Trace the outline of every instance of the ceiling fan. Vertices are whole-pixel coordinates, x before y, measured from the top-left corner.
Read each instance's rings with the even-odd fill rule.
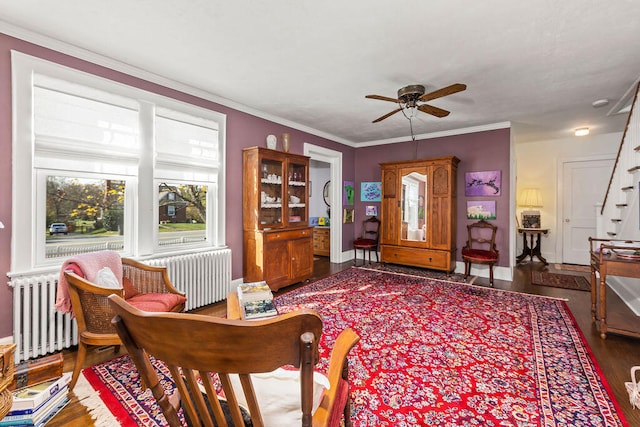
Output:
[[[417,110],[440,118],[449,115],[449,111],[430,105],[423,103],[429,101],[466,90],[466,84],[456,83],[451,85],[426,94],[424,85],[408,85],[398,90],[397,99],[378,95],[368,95],[364,98],[374,99],[397,103],[400,107],[376,119],[371,123],[376,123],[381,121],[400,111],[410,120],[415,116]]]

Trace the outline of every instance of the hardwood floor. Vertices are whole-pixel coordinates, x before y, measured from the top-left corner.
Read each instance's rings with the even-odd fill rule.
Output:
[[[537,270],[567,274],[582,275],[588,278],[590,274],[581,272],[558,270],[552,265],[546,266],[541,263],[531,262],[520,264],[515,268],[513,282],[495,280],[495,288],[567,299],[567,303],[611,388],[630,426],[640,426],[640,410],[633,410],[630,405],[624,382],[629,381],[631,366],[640,365],[640,340],[628,337],[611,334],[604,340],[600,338],[599,333],[591,320],[591,305],[589,292],[570,290],[533,285],[531,283],[531,270]],[[86,410],[72,394],[72,402],[47,425],[51,427],[64,426],[90,426],[94,425]],[[640,320],[612,293],[609,297],[608,311],[612,314],[608,317],[612,321],[618,322],[618,326],[625,326],[640,331]],[[330,264],[328,258],[320,257],[315,263],[313,280],[330,275],[352,266],[352,262],[340,264]],[[87,356],[86,367],[114,357],[113,350],[90,353]],[[198,313],[217,316],[224,315],[226,311],[224,302],[197,310]],[[76,351],[65,350],[65,371],[72,371]],[[489,286],[488,278],[478,278],[473,284]],[[286,292],[300,285],[294,285],[281,290],[276,294]]]

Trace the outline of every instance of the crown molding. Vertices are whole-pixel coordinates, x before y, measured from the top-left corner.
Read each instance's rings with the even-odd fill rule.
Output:
[[[266,120],[342,144],[354,148],[412,141],[410,136],[364,142],[356,142],[267,113],[189,85],[94,52],[15,25],[0,19],[0,33],[98,65],[110,69],[171,89],[209,101]],[[466,128],[416,135],[416,139],[426,139],[499,129],[510,127],[510,122],[503,122]]]

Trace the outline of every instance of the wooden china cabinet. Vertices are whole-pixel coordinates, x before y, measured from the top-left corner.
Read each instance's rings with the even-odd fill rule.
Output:
[[[380,249],[382,262],[415,266],[451,272],[455,269],[456,243],[456,190],[458,157],[446,157],[387,163],[382,163],[382,195]]]
[[[291,284],[303,281],[311,277],[313,273],[313,227],[308,226],[308,181],[309,157],[259,147],[243,149],[243,275],[245,281],[258,281],[265,280],[274,291]]]

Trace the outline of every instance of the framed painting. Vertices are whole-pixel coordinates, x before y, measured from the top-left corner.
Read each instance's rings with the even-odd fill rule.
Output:
[[[465,196],[471,197],[476,196],[499,196],[501,193],[501,171],[497,170],[495,171],[469,172],[465,172]]]
[[[480,220],[480,219],[489,220],[496,220],[496,200],[475,200],[473,201],[467,201],[467,206],[466,211],[467,215],[467,219]]]
[[[368,202],[378,202],[382,201],[382,182],[361,182],[361,201]]]
[[[355,192],[355,185],[353,181],[344,181],[343,186],[343,205],[350,206],[354,204]]]
[[[366,206],[365,215],[368,216],[377,216],[377,206],[373,205],[369,206]]]
[[[354,209],[352,208],[345,208],[344,211],[343,219],[343,223],[347,224],[348,223],[353,223],[354,221]]]

